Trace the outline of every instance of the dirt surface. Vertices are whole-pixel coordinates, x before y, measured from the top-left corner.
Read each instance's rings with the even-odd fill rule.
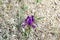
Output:
[[[0,0],[0,40],[60,40],[60,0]],[[23,28],[22,25],[23,21],[25,20],[27,16],[30,16],[28,15],[33,15],[35,19],[35,23],[37,24],[35,28],[32,28],[31,26],[30,30],[26,24],[26,28]]]

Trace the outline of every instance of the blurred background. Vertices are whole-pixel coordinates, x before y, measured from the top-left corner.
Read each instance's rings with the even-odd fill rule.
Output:
[[[60,0],[0,0],[0,40],[60,40]],[[35,19],[35,24],[36,22],[37,26],[34,30],[33,28],[26,30],[29,32],[25,32],[26,29],[21,26],[21,25],[28,15],[33,15]],[[32,31],[29,31],[30,30]]]

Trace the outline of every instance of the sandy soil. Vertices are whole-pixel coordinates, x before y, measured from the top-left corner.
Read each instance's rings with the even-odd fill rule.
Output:
[[[60,0],[0,0],[0,40],[60,40]],[[29,30],[27,25],[26,29],[25,27],[24,29],[21,25],[26,18],[26,17],[30,15],[34,15],[35,21],[35,22],[37,25],[35,29],[32,28],[32,26]]]

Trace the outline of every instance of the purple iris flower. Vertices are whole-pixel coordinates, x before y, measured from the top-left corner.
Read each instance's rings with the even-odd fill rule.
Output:
[[[35,24],[34,26],[35,20],[33,15],[29,16],[27,16],[27,17],[24,21],[22,25],[23,26],[25,27],[26,25],[30,26],[34,28],[37,26]]]

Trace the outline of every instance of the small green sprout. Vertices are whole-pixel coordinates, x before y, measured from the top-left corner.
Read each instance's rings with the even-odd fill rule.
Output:
[[[20,10],[20,13],[24,13],[24,11],[28,9],[28,6],[27,5],[23,5]]]
[[[20,9],[20,13],[24,13],[24,10],[22,9]]]
[[[39,19],[41,20],[45,18],[46,17],[41,17],[36,19],[40,20]]]
[[[27,8],[28,10],[28,6],[26,5],[24,5],[21,7],[24,12]]]
[[[39,3],[43,0],[36,0],[36,3]]]
[[[27,40],[28,36],[29,37],[31,29],[29,26],[26,30],[25,28],[25,31],[22,31],[22,35],[24,40]]]
[[[24,10],[28,9],[28,6],[26,5],[24,5]]]

